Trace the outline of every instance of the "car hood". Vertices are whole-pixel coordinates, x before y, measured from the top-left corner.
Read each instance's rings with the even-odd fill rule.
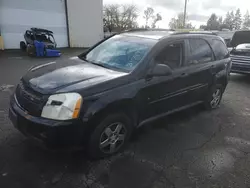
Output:
[[[248,31],[239,31],[235,32],[232,38],[231,43],[232,47],[236,47],[241,44],[243,44],[250,43],[250,30]]]
[[[128,73],[119,72],[108,69],[83,61],[78,58],[66,60],[63,61],[53,62],[36,66],[30,69],[26,75],[22,79],[25,83],[35,90],[41,93],[45,94],[49,94],[66,87],[75,84],[79,83],[83,83],[84,88],[92,85],[98,83],[103,82],[119,77],[126,75]]]
[[[241,44],[236,47],[236,50],[249,51],[250,51],[250,43],[245,43],[247,44],[243,43],[245,44]]]

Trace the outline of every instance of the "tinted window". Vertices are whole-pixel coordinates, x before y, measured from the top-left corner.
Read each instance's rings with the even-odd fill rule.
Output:
[[[213,39],[212,42],[212,48],[216,57],[217,60],[220,60],[225,58],[228,57],[229,52],[228,51],[227,47],[226,46],[223,42],[219,40]]]
[[[210,47],[206,41],[202,39],[189,39],[190,49],[190,51],[191,55],[190,55],[188,63],[191,64],[204,63],[209,62],[213,60],[213,55],[212,51]]]
[[[178,43],[174,44],[169,45],[162,50],[156,57],[155,59],[158,64],[164,64],[168,65],[171,69],[175,69],[179,67],[181,64],[183,51],[182,44]]]

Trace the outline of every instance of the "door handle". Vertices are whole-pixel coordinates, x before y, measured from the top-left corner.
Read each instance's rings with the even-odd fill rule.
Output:
[[[188,74],[186,73],[181,73],[179,76],[179,78],[183,78],[188,76]]]
[[[147,81],[147,82],[152,80],[153,78],[153,76],[146,76],[145,80]]]
[[[215,67],[216,69],[215,65],[212,65],[210,68],[211,73],[214,74],[216,73],[216,71]]]

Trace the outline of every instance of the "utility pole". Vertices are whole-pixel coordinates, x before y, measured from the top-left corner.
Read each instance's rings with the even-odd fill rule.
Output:
[[[186,19],[187,5],[187,0],[185,0],[184,14],[183,25],[184,29],[186,24]]]

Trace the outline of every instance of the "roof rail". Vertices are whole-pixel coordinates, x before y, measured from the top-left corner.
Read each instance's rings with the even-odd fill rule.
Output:
[[[125,32],[131,32],[146,31],[176,31],[172,29],[164,29],[158,28],[154,29],[148,28],[135,28],[137,29],[132,29],[123,31],[122,33]]]
[[[32,31],[37,32],[41,32],[53,34],[53,32],[49,30],[40,28],[31,28]]]
[[[199,34],[214,35],[219,35],[215,32],[211,32],[201,31],[191,31],[181,32],[182,31],[171,34],[173,35],[188,34]]]

